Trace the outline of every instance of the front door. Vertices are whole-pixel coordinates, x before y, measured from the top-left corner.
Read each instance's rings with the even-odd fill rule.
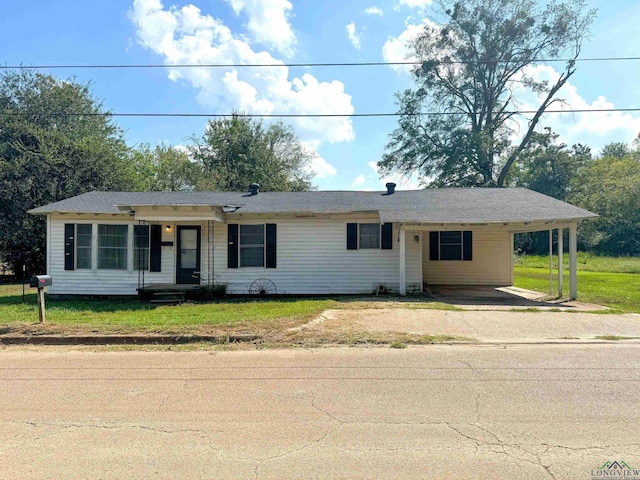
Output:
[[[177,257],[176,284],[200,284],[201,251],[201,226],[177,226]]]

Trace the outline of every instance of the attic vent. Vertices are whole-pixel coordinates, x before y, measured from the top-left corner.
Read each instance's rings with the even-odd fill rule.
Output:
[[[252,183],[249,188],[251,195],[258,195],[260,187],[261,186],[257,183]]]
[[[390,195],[394,194],[396,186],[396,183],[390,182],[385,185],[387,189],[387,194]]]

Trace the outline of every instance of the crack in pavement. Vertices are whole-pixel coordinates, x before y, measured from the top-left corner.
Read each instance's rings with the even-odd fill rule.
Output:
[[[48,427],[60,429],[59,430],[35,437],[27,439],[17,444],[12,445],[7,448],[0,450],[0,455],[7,452],[52,436],[59,435],[66,430],[73,429],[82,429],[87,428],[109,430],[117,430],[131,428],[139,429],[164,434],[189,433],[198,434],[203,438],[209,438],[207,434],[214,432],[223,433],[223,430],[212,430],[208,431],[197,429],[163,429],[137,424],[88,424],[73,422],[68,423],[54,422],[47,422],[23,421],[14,420],[10,421],[0,421],[0,423],[8,424],[25,425],[36,428],[44,428]]]

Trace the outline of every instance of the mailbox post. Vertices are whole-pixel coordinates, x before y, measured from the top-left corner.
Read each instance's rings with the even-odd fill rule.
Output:
[[[39,323],[45,323],[45,305],[44,288],[52,285],[52,277],[49,275],[33,275],[30,280],[30,287],[38,289],[38,296],[39,318]]]

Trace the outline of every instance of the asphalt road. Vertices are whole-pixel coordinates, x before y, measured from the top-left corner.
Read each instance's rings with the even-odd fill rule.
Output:
[[[640,469],[640,345],[544,346],[430,346],[395,350],[384,348],[212,353],[89,352],[48,349],[29,351],[7,349],[0,351],[0,478],[17,479],[231,478],[412,479],[591,479],[592,471],[615,459]]]

